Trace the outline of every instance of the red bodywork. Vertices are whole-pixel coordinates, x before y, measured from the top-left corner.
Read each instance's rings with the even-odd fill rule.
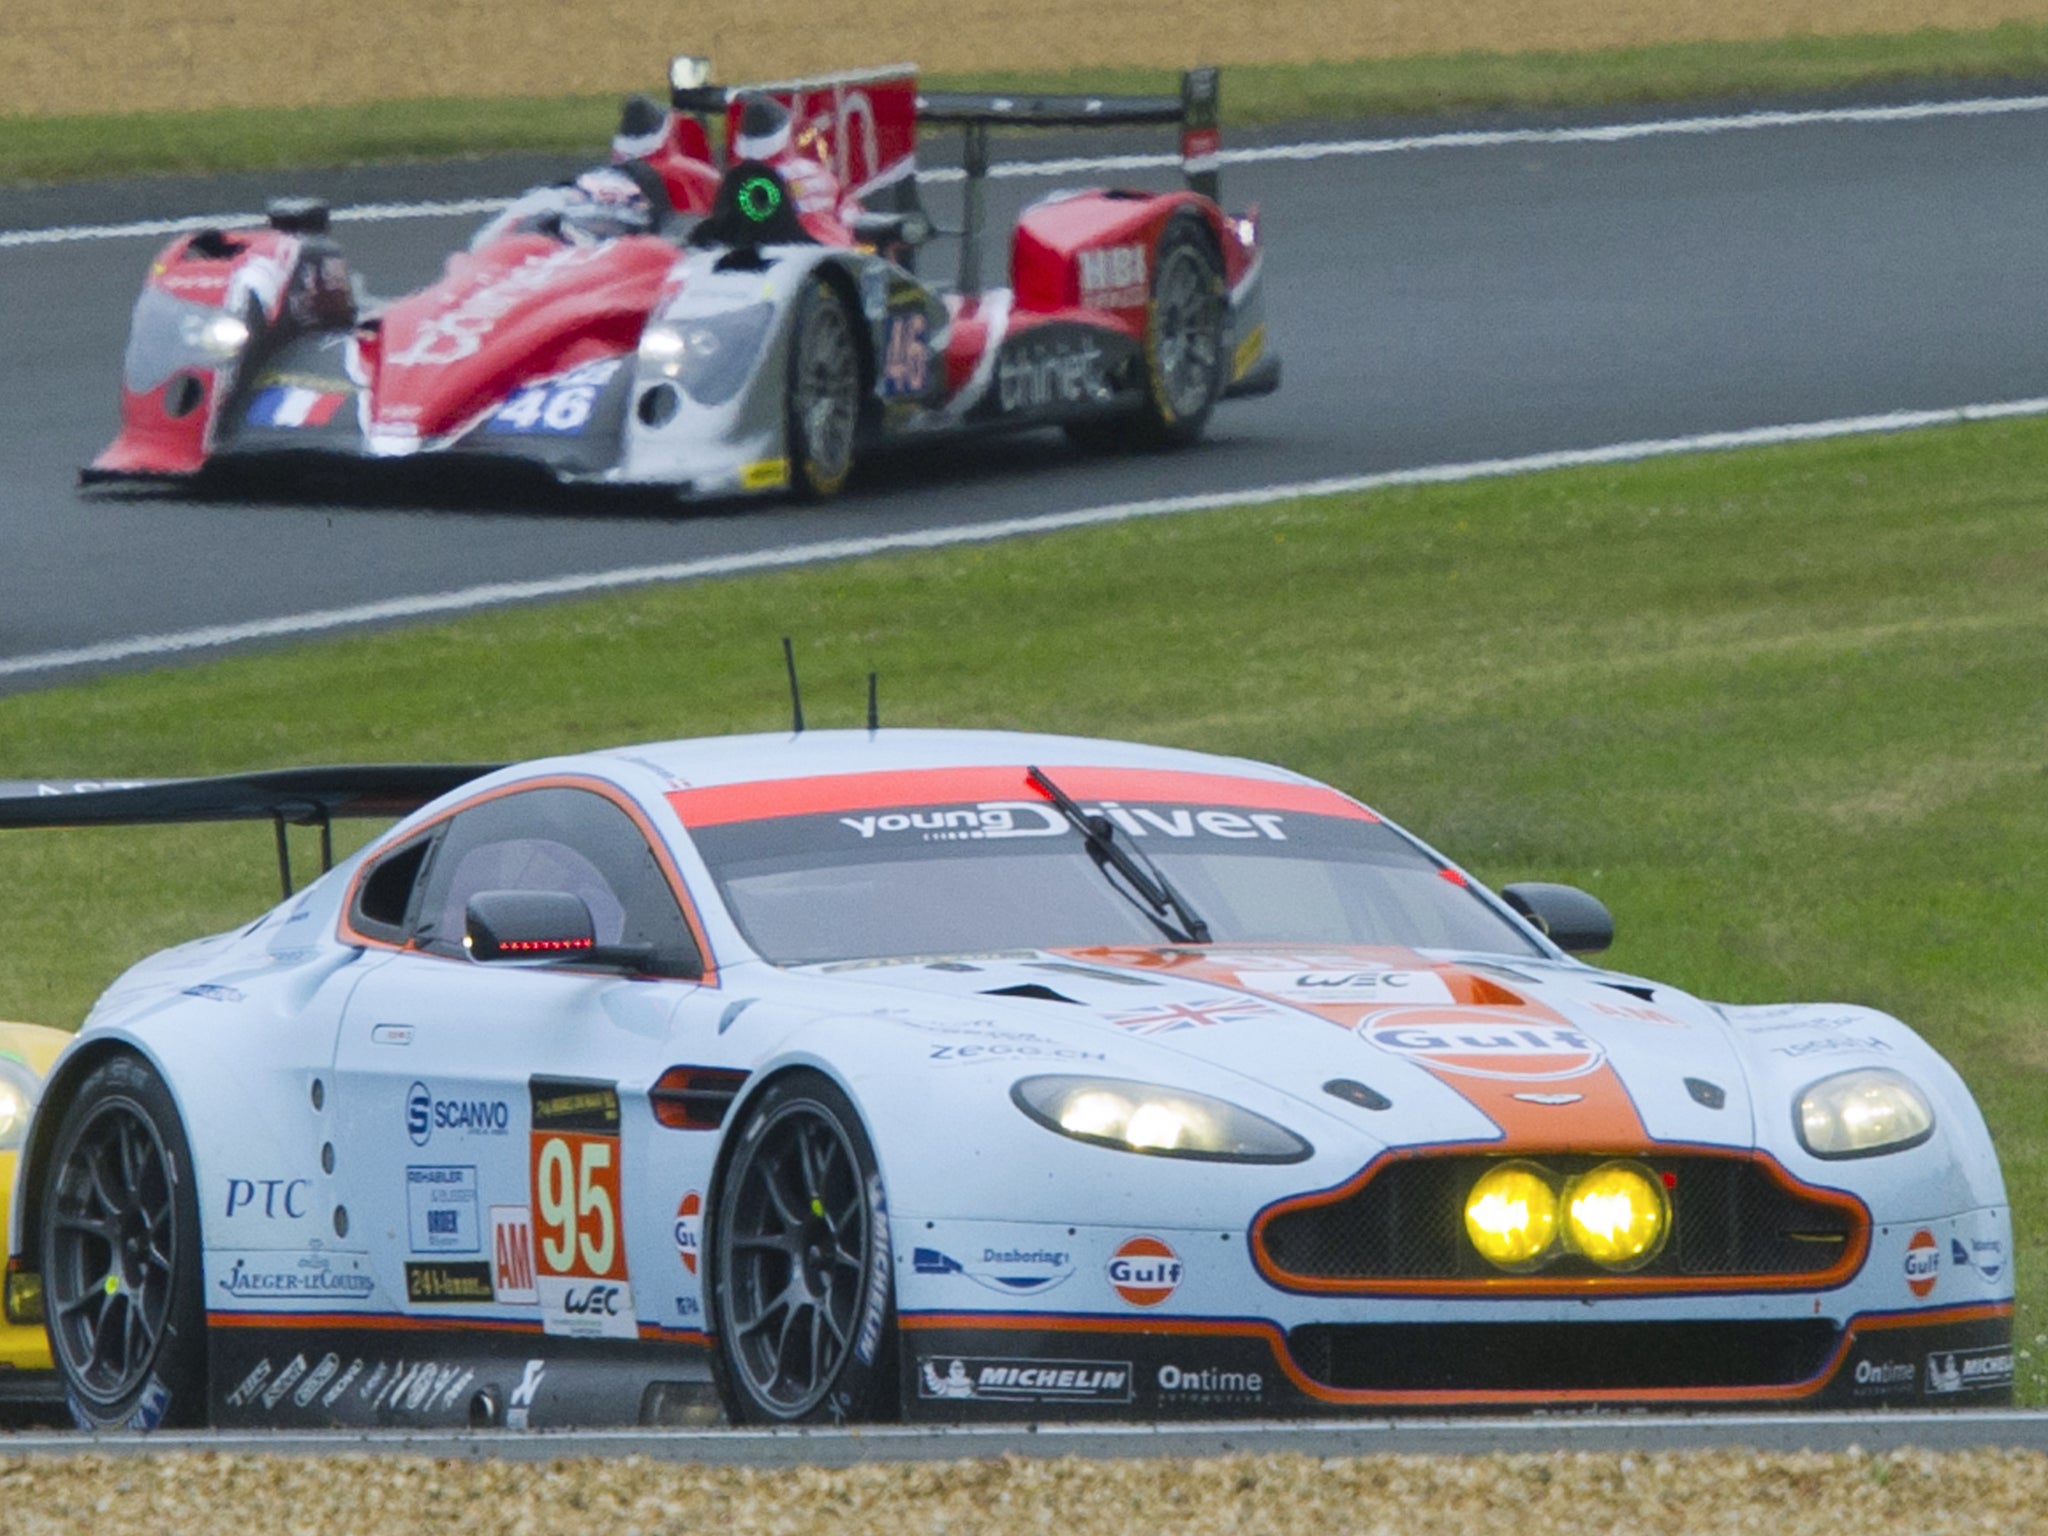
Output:
[[[580,364],[632,351],[678,254],[671,243],[653,236],[630,236],[595,246],[564,245],[543,235],[517,234],[494,241],[482,250],[453,255],[438,283],[392,304],[357,345],[362,373],[374,404],[369,431],[430,440],[460,431],[525,381],[552,376]]]

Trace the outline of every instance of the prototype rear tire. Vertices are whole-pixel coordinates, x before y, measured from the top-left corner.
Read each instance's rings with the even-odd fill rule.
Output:
[[[40,1209],[40,1257],[51,1348],[73,1417],[83,1429],[140,1429],[201,1424],[205,1418],[205,1332],[199,1208],[188,1143],[168,1090],[148,1063],[124,1053],[90,1072],[63,1113],[46,1171]]]
[[[859,424],[862,393],[861,358],[848,308],[828,282],[816,278],[807,285],[795,308],[789,355],[787,438],[792,490],[803,500],[825,500],[839,493],[851,473]]]
[[[720,1378],[730,1416],[735,1423],[856,1422],[897,1417],[896,1340],[889,1226],[883,1189],[871,1144],[851,1103],[835,1085],[818,1073],[798,1071],[764,1089],[738,1132],[715,1199],[712,1280]]]
[[[1120,448],[1158,449],[1191,445],[1200,438],[1225,386],[1224,334],[1227,315],[1225,276],[1220,253],[1211,232],[1197,214],[1184,209],[1169,220],[1154,251],[1143,355],[1146,396],[1137,418],[1075,422],[1066,428],[1070,440],[1093,451]]]

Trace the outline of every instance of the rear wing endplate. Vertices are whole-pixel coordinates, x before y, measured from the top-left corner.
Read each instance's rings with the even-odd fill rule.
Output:
[[[267,820],[274,826],[281,884],[286,897],[293,893],[287,826],[319,827],[323,873],[332,866],[331,822],[337,819],[397,819],[496,769],[499,765],[366,765],[296,768],[206,778],[104,781],[52,780],[0,781],[0,829],[164,825]]]

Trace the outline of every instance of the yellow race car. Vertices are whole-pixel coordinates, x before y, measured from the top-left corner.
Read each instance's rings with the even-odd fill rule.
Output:
[[[67,1032],[41,1026],[0,1022],[0,1238],[8,1228],[19,1156],[47,1071],[71,1037]],[[57,1390],[46,1332],[40,1323],[15,1323],[10,1318],[0,1319],[0,1403],[48,1398]]]

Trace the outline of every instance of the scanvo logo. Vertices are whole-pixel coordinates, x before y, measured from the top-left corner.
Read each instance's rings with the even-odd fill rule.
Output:
[[[1108,1280],[1121,1298],[1132,1306],[1151,1307],[1164,1302],[1175,1292],[1185,1271],[1174,1249],[1163,1240],[1146,1235],[1129,1238],[1116,1249],[1107,1267]]]
[[[1362,1037],[1375,1047],[1442,1072],[1481,1078],[1544,1081],[1576,1077],[1593,1071],[1606,1060],[1600,1042],[1573,1027],[1558,1024],[1503,1022],[1498,1015],[1443,1009],[1392,1010],[1369,1019],[1361,1028]]]
[[[409,1137],[415,1146],[426,1146],[435,1130],[453,1130],[475,1135],[503,1136],[509,1132],[510,1112],[507,1102],[502,1100],[455,1100],[435,1099],[426,1085],[416,1081],[407,1092],[406,1123]]]
[[[1940,1262],[1940,1251],[1938,1243],[1930,1231],[1922,1229],[1915,1232],[1908,1245],[1903,1268],[1908,1287],[1916,1298],[1927,1298],[1936,1287]]]

